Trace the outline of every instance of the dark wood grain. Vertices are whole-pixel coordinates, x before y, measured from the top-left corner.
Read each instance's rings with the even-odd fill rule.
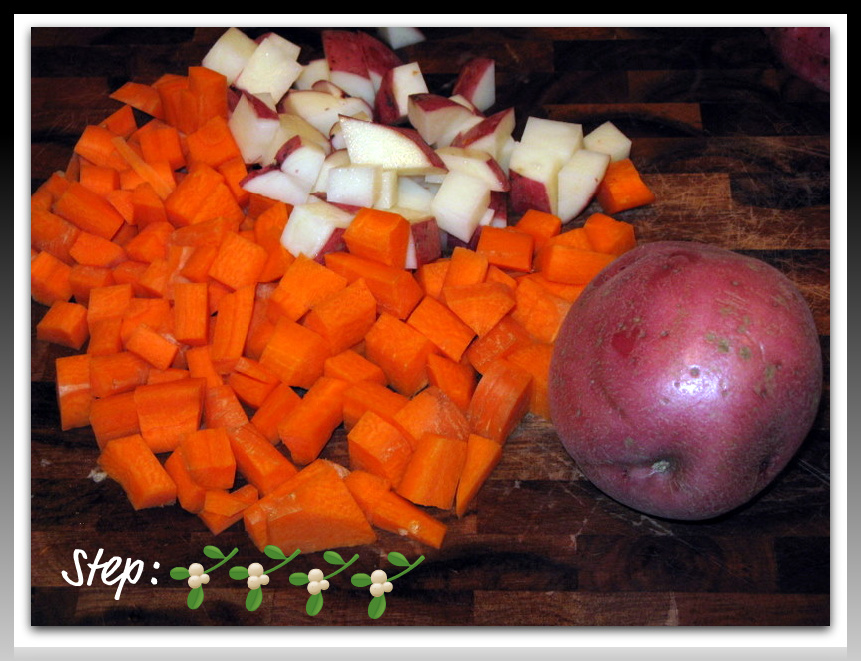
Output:
[[[321,554],[312,554],[274,575],[257,612],[245,609],[246,587],[220,570],[206,589],[206,607],[193,611],[186,606],[187,586],[169,577],[171,567],[206,561],[201,551],[207,543],[238,552],[229,565],[262,560],[238,525],[214,539],[197,519],[176,508],[133,513],[116,483],[92,479],[98,450],[89,428],[60,432],[54,387],[54,358],[69,351],[32,340],[31,379],[31,624],[36,625],[149,626],[266,625],[326,626],[681,625],[825,626],[830,623],[830,324],[830,98],[781,68],[760,28],[426,28],[427,41],[403,49],[404,60],[418,60],[433,91],[448,92],[460,65],[473,55],[489,55],[497,60],[498,107],[515,106],[520,127],[530,114],[581,123],[588,129],[610,119],[634,139],[633,157],[657,195],[658,203],[622,214],[636,225],[640,240],[698,239],[757,256],[779,267],[797,283],[811,306],[820,333],[826,367],[826,390],[814,428],[788,469],[754,502],[716,521],[684,524],[638,514],[606,498],[583,478],[546,421],[529,416],[507,443],[504,456],[467,517],[442,516],[451,529],[439,552],[384,532],[373,546],[358,548],[357,572],[388,566],[384,555],[393,550],[426,560],[398,584],[380,621],[367,617],[368,593],[349,585],[350,569],[333,582],[321,614],[310,618],[304,611],[306,592],[288,584],[287,573],[326,565]],[[223,28],[100,28],[35,28],[32,33],[31,177],[33,190],[53,172],[65,169],[80,131],[118,107],[107,95],[128,79],[147,82],[199,62]],[[125,586],[120,600],[97,577],[92,586],[71,587],[61,572],[74,572],[73,551],[82,548],[90,558],[102,547],[107,555],[144,561],[142,580]],[[303,58],[320,57],[319,27],[276,28],[302,47]],[[337,461],[346,461],[345,435],[339,428],[325,452]],[[30,320],[34,326],[45,310],[34,302]],[[243,28],[253,37],[269,28]]]

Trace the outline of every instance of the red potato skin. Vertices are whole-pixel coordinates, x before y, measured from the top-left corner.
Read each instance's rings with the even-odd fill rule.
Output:
[[[800,78],[814,85],[824,92],[830,92],[830,29],[826,27],[781,27],[779,28],[768,28],[766,32],[777,56],[788,69]]]
[[[560,439],[586,477],[603,492],[624,505],[649,515],[676,520],[707,520],[730,512],[749,502],[779,475],[805,439],[818,412],[823,380],[821,347],[810,309],[795,285],[781,272],[762,261],[716,247],[692,242],[667,241],[643,244],[616,259],[589,284],[572,307],[558,334],[550,369],[550,413]]]

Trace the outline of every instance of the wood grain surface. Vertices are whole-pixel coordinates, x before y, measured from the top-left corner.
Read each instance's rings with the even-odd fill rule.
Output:
[[[499,108],[515,106],[520,127],[529,115],[582,123],[586,130],[610,119],[634,140],[632,156],[658,197],[655,204],[618,215],[635,224],[640,240],[696,239],[751,254],[779,267],[798,285],[814,312],[826,367],[825,392],[813,430],[788,469],[754,502],[720,520],[698,523],[671,522],[639,514],[606,498],[584,479],[547,422],[529,416],[506,444],[504,456],[467,517],[443,516],[451,529],[439,552],[381,531],[377,544],[343,552],[360,560],[331,583],[322,612],[313,618],[305,613],[306,590],[288,584],[288,572],[327,566],[320,553],[301,557],[273,576],[259,610],[247,611],[245,583],[228,578],[227,566],[269,561],[253,548],[240,524],[213,539],[200,521],[178,508],[133,512],[116,483],[91,479],[98,451],[90,428],[60,432],[53,381],[55,357],[71,353],[32,339],[31,540],[31,625],[153,626],[250,625],[341,626],[659,625],[826,626],[831,622],[830,347],[830,98],[782,69],[760,28],[448,28],[425,28],[427,40],[400,51],[404,60],[418,60],[432,91],[449,92],[459,67],[474,54],[496,58]],[[128,79],[148,83],[167,72],[181,73],[200,60],[224,28],[74,28],[33,28],[31,43],[32,91],[32,186],[66,166],[78,135],[119,106],[107,96]],[[138,583],[126,583],[120,598],[96,576],[92,585],[71,586],[61,572],[75,573],[73,551],[142,560],[145,568]],[[353,571],[394,570],[385,558],[391,550],[424,561],[396,583],[383,618],[368,618],[368,591],[349,585]],[[210,562],[201,552],[208,543],[237,553],[205,588],[205,606],[193,611],[186,604],[188,586],[169,577],[171,567]],[[320,28],[274,28],[302,48],[302,60],[321,56]],[[339,428],[324,455],[346,462],[343,430]],[[46,308],[32,304],[32,327]],[[242,28],[253,37],[266,28]]]

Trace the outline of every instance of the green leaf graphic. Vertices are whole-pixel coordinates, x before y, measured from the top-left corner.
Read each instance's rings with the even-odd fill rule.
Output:
[[[386,607],[385,595],[380,595],[382,596],[372,598],[368,607],[368,614],[370,618],[377,619],[383,615]]]
[[[392,564],[397,566],[406,567],[410,565],[410,564],[406,557],[401,553],[393,551],[388,554],[388,561]]]
[[[233,566],[229,571],[230,577],[236,580],[242,580],[247,579],[249,575],[246,566]]]
[[[175,567],[171,569],[170,574],[171,578],[178,580],[184,580],[189,578],[190,574],[186,567]]]
[[[322,593],[317,593],[309,597],[306,603],[306,611],[308,615],[313,616],[317,615],[321,610],[323,606],[323,597]]]
[[[329,550],[325,552],[323,557],[326,562],[330,564],[335,564],[342,565],[346,563],[341,556],[337,552]]]
[[[216,547],[211,545],[204,546],[203,552],[207,557],[215,559],[222,559],[225,557],[221,550]]]
[[[285,555],[279,547],[272,545],[268,545],[264,548],[264,552],[270,559],[282,560],[287,559]]]
[[[187,604],[189,608],[193,610],[199,608],[203,602],[204,598],[204,593],[202,587],[198,586],[198,587],[191,589],[188,595],[187,600]]]
[[[246,599],[246,604],[247,610],[252,611],[256,610],[261,605],[262,601],[262,589],[260,588],[249,590]]]
[[[301,586],[305,585],[310,582],[307,574],[303,572],[296,572],[289,575],[289,580],[292,585]]]
[[[351,582],[354,586],[359,587],[365,587],[370,586],[372,582],[370,576],[365,573],[355,573],[351,578]]]

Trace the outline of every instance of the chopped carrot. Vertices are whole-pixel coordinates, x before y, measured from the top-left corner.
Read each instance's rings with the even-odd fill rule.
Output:
[[[229,382],[221,385],[207,388],[204,397],[203,422],[206,428],[215,428],[219,427],[229,429],[245,425],[249,422],[248,414]]]
[[[219,301],[217,314],[213,322],[212,338],[210,349],[212,362],[219,372],[228,373],[243,354],[254,305],[255,289],[251,284],[225,294]]]
[[[189,370],[182,367],[171,367],[164,369],[151,369],[148,374],[147,379],[147,384],[155,384],[170,381],[191,378]]]
[[[489,226],[483,226],[480,231],[475,253],[486,256],[489,265],[494,265],[502,269],[520,272],[529,272],[532,268],[532,262],[535,249],[535,241],[532,234],[520,231],[510,226],[501,227]]]
[[[231,492],[223,490],[211,489],[206,491],[203,507],[197,514],[213,535],[218,535],[243,519],[244,511],[252,504],[258,500],[258,490],[252,484],[246,484]]]
[[[403,216],[394,212],[380,209],[363,207],[359,209],[345,231],[343,237],[348,251],[355,255],[376,261],[397,268],[404,268],[412,230],[409,223]]]
[[[138,126],[133,107],[128,104],[123,104],[121,107],[106,117],[100,124],[116,135],[119,135],[126,138],[136,131]]]
[[[466,440],[470,431],[470,424],[464,412],[440,389],[433,386],[429,386],[414,396],[394,414],[393,422],[402,429],[414,449],[425,433],[432,433],[462,440]]]
[[[485,280],[489,264],[487,256],[462,246],[456,246],[452,251],[442,286],[443,291],[448,287],[479,283]]]
[[[222,217],[218,217],[189,225],[181,226],[176,228],[171,235],[170,242],[176,245],[196,248],[201,246],[212,247],[218,247],[228,234],[239,230],[239,224],[234,221]]]
[[[107,167],[115,171],[119,171],[128,166],[123,157],[117,151],[114,139],[120,137],[105,126],[95,125],[88,125],[84,129],[74,148],[74,153],[83,158],[86,162],[101,166]]]
[[[116,136],[112,141],[116,150],[126,162],[129,168],[140,178],[141,182],[149,183],[161,199],[168,199],[176,188],[176,182],[173,176],[170,164],[166,161],[149,162],[121,136]],[[159,166],[164,163],[168,169]]]
[[[202,162],[214,168],[218,168],[222,165],[242,155],[225,117],[213,116],[200,125],[195,131],[187,135],[186,140],[189,161],[194,162]]]
[[[108,442],[99,455],[98,462],[107,475],[123,488],[132,506],[136,510],[173,504],[176,500],[176,485],[166,471],[161,463],[139,433],[116,439]]]
[[[194,97],[188,93],[188,76],[179,74],[162,75],[153,85],[159,95],[162,106],[164,120],[171,125],[176,127],[185,133],[189,133],[193,131],[197,123],[197,111]]]
[[[218,281],[235,290],[256,285],[268,258],[266,250],[255,242],[246,238],[238,232],[230,232],[225,235],[211,264],[208,275]]]
[[[179,275],[188,281],[210,285],[209,271],[218,253],[218,245],[212,244],[202,244],[192,247],[191,252],[185,262],[180,268]]]
[[[531,209],[526,211],[514,225],[517,230],[532,235],[534,242],[534,247],[536,252],[541,249],[548,240],[560,233],[563,224],[560,217],[548,212],[535,209]]]
[[[39,303],[49,306],[58,301],[69,301],[72,296],[72,289],[70,281],[71,271],[71,266],[47,251],[41,251],[30,262],[31,274],[31,297]]]
[[[409,398],[401,393],[396,392],[387,386],[374,381],[357,381],[349,384],[343,394],[342,411],[344,428],[348,433],[366,411],[371,410],[389,420],[394,420],[395,414],[409,402]]]
[[[99,354],[91,354],[89,363],[90,367],[90,382],[93,394],[97,397],[104,397],[114,394],[134,390],[139,386],[146,383],[150,367],[146,361],[130,351],[118,351],[113,353]]]
[[[49,253],[60,261],[71,266],[77,261],[70,255],[71,248],[81,230],[76,225],[54,213],[49,209],[45,209],[33,207],[31,211],[31,247],[40,252]]]
[[[196,429],[184,435],[179,444],[186,467],[193,481],[206,489],[229,489],[233,487],[236,479],[237,466],[227,429],[223,427]]]
[[[447,526],[420,507],[415,505],[393,491],[386,480],[369,472],[361,470],[353,470],[344,478],[344,482],[372,526],[393,533],[409,538],[437,549],[441,548],[447,532]]]
[[[441,293],[449,263],[449,258],[442,258],[419,265],[415,272],[415,277],[425,295],[432,296],[439,299]]]
[[[490,263],[485,278],[485,283],[494,283],[503,285],[511,292],[513,292],[517,285],[517,276],[522,275],[515,272],[505,271],[496,265]]]
[[[304,554],[328,549],[371,544],[376,540],[376,534],[345,484],[342,471],[329,461],[320,459],[306,467],[278,488],[249,507],[244,516],[246,528],[259,531],[252,540],[261,552],[266,545],[274,545],[284,549],[299,549]]]
[[[440,354],[432,354],[428,356],[427,367],[429,385],[441,389],[461,410],[466,411],[477,382],[477,372],[466,357],[460,361],[454,361],[447,357]]]
[[[137,262],[133,260],[127,260],[112,268],[112,272],[114,284],[125,284],[131,287],[135,295],[144,295],[144,289],[141,284],[141,280],[149,265],[141,262]]]
[[[595,198],[605,213],[612,215],[616,213],[653,203],[656,199],[654,193],[643,180],[638,170],[631,159],[629,158],[610,162],[596,192]]]
[[[127,350],[137,355],[145,360],[153,367],[160,370],[164,370],[171,366],[179,350],[179,346],[174,341],[145,324],[140,324],[131,333],[125,345]]]
[[[123,351],[122,329],[123,323],[122,317],[116,316],[92,321],[88,321],[89,333],[89,340],[86,349],[87,353],[97,356],[113,355]]]
[[[315,331],[285,317],[278,321],[260,357],[260,363],[283,382],[291,386],[308,389],[322,376],[325,360],[330,357],[331,351],[325,338]]]
[[[518,282],[529,279],[540,285],[557,296],[571,303],[577,299],[585,288],[586,284],[577,284],[557,282],[549,280],[544,274],[538,271],[520,276]]]
[[[533,340],[526,328],[510,314],[504,317],[489,331],[485,334],[480,336],[471,344],[466,353],[466,358],[475,370],[481,374],[495,358],[501,357],[518,346],[531,343]]]
[[[545,248],[550,245],[560,245],[578,248],[584,250],[594,250],[588,234],[583,227],[573,227],[561,232],[555,236],[551,237],[545,244]]]
[[[42,318],[36,323],[36,339],[78,350],[82,348],[89,336],[89,328],[87,322],[87,308],[83,305],[72,301],[58,300],[50,307]]]
[[[343,421],[343,402],[344,392],[351,384],[340,380],[322,376],[317,379],[300,400],[281,420],[278,425],[279,437],[289,452],[293,463],[302,466],[309,464],[315,460],[328,442],[333,432]]]
[[[79,264],[73,264],[70,269],[68,279],[73,298],[84,306],[88,306],[91,289],[117,284],[114,268]]]
[[[421,286],[410,271],[391,266],[344,251],[327,252],[324,258],[325,266],[350,282],[363,278],[376,299],[379,312],[384,312],[402,320],[406,318],[424,295]]]
[[[202,422],[205,381],[197,377],[152,384],[140,385],[134,389],[135,397],[142,437],[156,453],[173,451],[185,436],[199,429]]]
[[[475,331],[445,304],[431,296],[425,296],[413,310],[407,320],[407,324],[420,332],[423,336],[431,341],[443,354],[456,361],[460,360],[475,335]]]
[[[115,284],[108,286],[96,288],[90,291],[88,310],[88,323],[93,324],[102,319],[115,318],[121,318],[128,308],[135,294],[130,284]]]
[[[497,441],[472,433],[468,438],[466,456],[456,491],[455,502],[455,512],[458,517],[463,517],[472,503],[481,488],[494,469],[502,459],[503,448]]]
[[[469,407],[467,415],[472,433],[489,438],[499,443],[503,444],[528,411],[531,396],[532,378],[531,373],[503,358],[499,358],[487,366],[478,383]]]
[[[595,251],[616,255],[620,255],[635,247],[637,243],[634,226],[630,223],[618,220],[602,213],[594,213],[589,216],[584,223],[583,228],[589,238],[590,243]]]
[[[338,378],[353,383],[364,381],[372,381],[384,386],[387,382],[385,374],[380,367],[370,361],[352,347],[328,357],[324,363],[323,375]]]
[[[389,313],[382,312],[365,336],[365,352],[368,359],[380,366],[386,375],[390,386],[396,391],[407,396],[412,396],[427,384],[427,373],[426,364],[428,355],[436,351],[435,345],[419,331]]]
[[[205,283],[195,282],[179,282],[174,288],[173,323],[174,338],[183,345],[200,346],[206,344],[209,338],[209,330],[210,316],[208,312],[208,290]]]
[[[294,389],[285,383],[279,382],[275,387],[266,397],[252,415],[250,419],[251,424],[273,445],[279,441],[278,426],[281,421],[300,401],[300,397]]]
[[[376,300],[364,280],[360,278],[323,299],[313,304],[301,323],[324,338],[328,344],[332,355],[340,353],[361,342],[375,321],[377,314]]]
[[[411,457],[413,449],[410,441],[399,427],[373,411],[373,409],[365,412],[347,434],[348,452],[351,470],[362,469],[384,478],[391,484],[397,486]]]
[[[553,342],[566,315],[571,306],[571,302],[555,294],[531,279],[522,279],[515,292],[516,305],[509,315],[516,321],[531,335],[540,341]]]
[[[188,512],[196,514],[202,510],[204,505],[207,489],[195,482],[185,462],[181,447],[177,447],[174,451],[170,453],[164,462],[164,467],[176,485],[177,493],[177,499],[181,507]]]
[[[83,185],[99,195],[107,199],[110,192],[119,189],[120,180],[118,171],[114,168],[102,165],[97,165],[87,161],[82,161],[78,181]]]
[[[443,303],[479,336],[483,336],[498,324],[500,320],[514,308],[516,301],[513,291],[507,286],[499,282],[484,281],[475,283],[456,286],[446,287],[443,296]]]
[[[185,358],[187,363],[191,378],[198,378],[203,380],[206,388],[221,386],[224,382],[224,377],[216,368],[212,360],[210,347],[206,345],[187,348],[185,352]]]
[[[270,296],[268,308],[270,319],[276,322],[282,316],[294,321],[299,320],[313,305],[347,286],[347,279],[341,275],[306,256],[300,255],[288,266],[278,285]]]
[[[421,436],[399,484],[394,491],[414,504],[446,510],[451,509],[454,503],[459,478],[465,462],[467,450],[467,441],[429,433]]]
[[[276,282],[281,279],[292,262],[295,258],[283,245],[280,239],[289,216],[290,208],[286,203],[279,201],[268,208],[255,218],[253,227],[254,239],[266,252],[267,258],[259,277],[260,282]],[[241,162],[242,168],[246,166]]]
[[[241,221],[244,217],[244,213],[226,183],[222,174],[208,164],[198,161],[188,166],[188,172],[165,199],[165,205],[169,220],[177,227],[188,225],[222,216],[229,220]]]
[[[178,170],[186,166],[186,152],[179,130],[169,125],[159,125],[140,133],[139,140],[142,158],[151,165],[158,163],[167,162],[171,170]]]
[[[168,245],[167,256],[163,258],[159,257],[148,264],[140,262],[146,264],[146,268],[137,280],[137,285],[145,296],[168,298],[172,298],[172,287],[178,279],[178,272],[182,255],[181,250],[176,250],[174,246]]]
[[[530,412],[549,421],[550,417],[548,394],[548,384],[549,368],[553,350],[553,344],[542,342],[534,342],[516,348],[506,354],[506,359],[513,364],[522,368],[532,375],[532,382],[529,407]]]
[[[90,373],[90,365],[91,357],[87,354],[76,354],[58,357],[55,361],[56,383],[56,390],[60,421],[60,427],[62,431],[84,427],[90,424],[90,417],[91,407],[94,397],[92,391]]]
[[[559,244],[551,244],[544,247],[538,256],[538,269],[549,281],[578,285],[584,285],[591,281],[599,272],[615,259],[615,255]]]
[[[143,226],[138,233],[125,244],[124,250],[129,259],[149,264],[167,258],[169,241],[174,228],[170,222],[165,220],[151,222]]]
[[[259,408],[268,396],[280,382],[275,375],[258,361],[243,355],[237,362],[233,370],[227,377],[227,383],[232,387],[240,401],[255,409]]]
[[[162,118],[162,108],[161,99],[156,90],[150,85],[132,81],[128,81],[122,85],[108,96],[111,98],[156,118]]]
[[[79,231],[69,250],[69,256],[78,264],[109,267],[115,266],[128,258],[124,247],[111,240],[87,231]]]
[[[237,470],[246,480],[257,488],[261,495],[266,495],[297,473],[297,469],[253,424],[248,424],[228,430],[231,446],[236,462]]]
[[[108,441],[138,433],[140,430],[133,390],[103,397],[93,399],[90,409],[90,423],[99,448],[104,448]]]
[[[167,456],[163,463],[164,468],[173,481],[176,487],[177,502],[183,509],[196,515],[203,509],[206,496],[209,489],[197,483],[190,472],[181,447],[178,447]]]

